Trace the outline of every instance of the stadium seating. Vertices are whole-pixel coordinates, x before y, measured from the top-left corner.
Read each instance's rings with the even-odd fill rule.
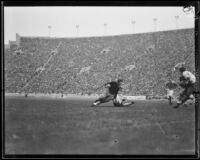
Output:
[[[125,79],[126,86],[124,93],[128,95],[165,95],[166,91],[164,85],[169,78],[170,77],[177,81],[179,75],[171,73],[171,69],[175,66],[176,63],[186,60],[186,65],[189,71],[194,72],[195,67],[194,64],[194,29],[184,29],[180,30],[176,30],[160,32],[126,35],[103,37],[75,38],[41,38],[21,37],[20,48],[13,48],[5,51],[5,92],[18,92],[30,79],[31,81],[24,91],[31,93],[64,93],[83,94],[102,93],[102,90],[94,90],[106,82],[121,77]],[[61,46],[55,51],[56,48],[61,41]],[[41,73],[37,75],[39,69]],[[44,63],[46,65],[43,69]]]

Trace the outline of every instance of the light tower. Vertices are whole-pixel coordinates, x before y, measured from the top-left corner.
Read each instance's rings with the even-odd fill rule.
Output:
[[[107,30],[107,23],[104,23],[104,33],[106,36]]]
[[[50,25],[48,25],[49,34],[49,38],[51,36],[51,32],[52,26]]]
[[[76,26],[77,32],[77,36],[79,36],[79,27],[81,26],[77,25]]]
[[[156,33],[157,29],[157,18],[153,18],[154,26],[154,30]]]
[[[133,33],[135,33],[135,25],[136,21],[134,20],[132,21],[131,22],[133,26]]]
[[[179,16],[177,16],[179,15],[175,16],[176,25],[176,29],[178,29],[179,28],[178,23]]]

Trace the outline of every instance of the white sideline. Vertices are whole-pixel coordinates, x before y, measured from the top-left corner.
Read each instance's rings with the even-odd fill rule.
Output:
[[[128,100],[146,100],[146,96],[123,96]]]
[[[61,97],[61,94],[47,94],[39,93],[35,94],[33,93],[29,93],[28,96],[39,97],[45,97],[60,98],[73,98],[77,97],[84,98],[97,98],[101,95],[94,94],[92,95],[88,95],[74,94],[63,94],[63,97]],[[128,100],[146,100],[146,96],[127,96],[123,95],[125,96],[121,95],[124,97]],[[22,97],[26,94],[22,93],[5,93],[5,96],[22,96]]]

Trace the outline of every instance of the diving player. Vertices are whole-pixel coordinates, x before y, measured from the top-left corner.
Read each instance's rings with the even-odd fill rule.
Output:
[[[108,102],[112,100],[115,107],[116,106],[121,106],[133,104],[134,102],[129,103],[125,103],[125,99],[118,96],[118,92],[123,89],[122,88],[121,86],[123,81],[122,79],[121,79],[116,80],[118,81],[112,81],[105,84],[103,86],[107,89],[105,95],[97,99],[92,105],[92,107],[99,105],[102,103],[104,103]]]

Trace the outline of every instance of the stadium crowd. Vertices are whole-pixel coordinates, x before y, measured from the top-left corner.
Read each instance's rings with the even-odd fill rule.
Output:
[[[160,32],[126,35],[103,37],[75,38],[41,38],[21,37],[21,41],[19,46],[5,50],[5,91],[13,93],[19,92],[20,90],[30,93],[61,93],[86,94],[101,93],[101,90],[95,90],[105,82],[113,80],[119,77],[123,78],[126,84],[124,94],[131,95],[166,95],[165,84],[170,77],[175,80],[178,79],[178,75],[172,73],[171,69],[178,63],[182,61],[185,61],[188,70],[194,73],[195,66],[194,65],[194,29],[183,29],[181,30],[177,30]],[[22,87],[29,83],[26,88]],[[61,43],[59,47],[57,46]]]

